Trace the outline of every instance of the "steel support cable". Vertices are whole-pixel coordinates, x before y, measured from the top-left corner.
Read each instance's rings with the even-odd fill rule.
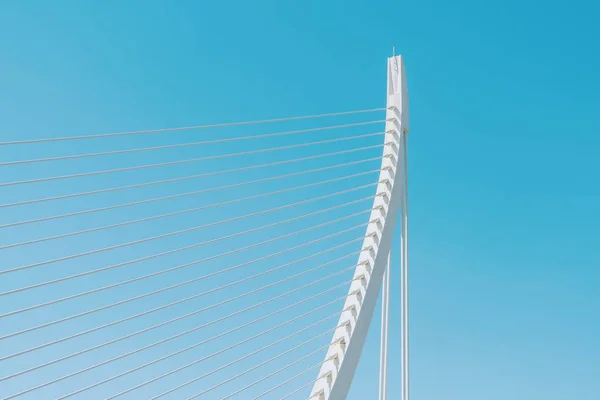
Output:
[[[320,306],[319,307],[276,326],[268,329],[225,348],[196,360],[183,366],[137,385],[114,395],[104,400],[111,400],[118,397],[138,389],[139,388],[176,373],[220,354],[272,332],[295,321],[333,304],[349,296],[348,295],[332,301]],[[283,338],[269,344],[229,363],[213,370],[205,374],[195,378],[152,398],[151,400],[162,397],[179,389],[213,374],[243,360],[277,345],[310,329],[328,320],[341,315],[341,313],[337,312]],[[303,344],[307,344],[319,337],[331,332],[338,328],[334,328],[326,331],[308,341]],[[279,355],[271,360],[272,361],[302,346],[300,345]]]
[[[105,193],[137,188],[147,187],[161,184],[170,183],[230,173],[242,172],[260,168],[264,168],[305,161],[329,157],[357,152],[370,149],[380,148],[385,146],[385,144],[380,144],[365,147],[322,154],[262,164],[248,166],[225,170],[204,173],[162,180],[96,190],[44,198],[23,201],[11,203],[0,204],[0,208],[4,208],[64,199]],[[120,205],[82,211],[74,213],[36,219],[23,222],[1,225],[0,228],[19,225],[26,223],[40,222],[52,219],[84,214],[91,212],[101,211],[132,205],[141,204],[144,202],[137,202],[124,205]],[[173,197],[169,197],[157,198],[157,201]],[[381,157],[377,157],[373,159],[381,159]],[[344,166],[343,163],[337,166]],[[362,161],[358,161],[354,163],[359,163]]]
[[[149,331],[189,317],[198,314],[194,312],[185,315],[129,334],[94,346],[42,364],[2,377],[0,381],[4,381],[33,371],[89,352],[141,334]],[[204,296],[209,293],[202,293],[154,309],[138,314],[86,331],[81,332],[59,341],[48,343],[26,351],[27,353],[80,336],[123,322],[167,308],[180,303]],[[326,266],[359,253],[356,252],[324,264]],[[24,354],[22,351],[21,353],[2,358],[2,360]],[[46,326],[38,326],[21,332],[27,332]],[[4,337],[13,337],[22,333],[17,332]],[[362,237],[350,242],[355,242],[365,239]],[[65,321],[63,320],[54,321],[52,324]]]
[[[83,392],[118,378],[156,363],[173,356],[221,337],[266,319],[304,303],[345,286],[353,281],[353,279],[341,283],[315,295],[313,295],[293,304],[232,329],[226,332],[212,337],[202,342],[189,346],[184,349],[152,361],[101,381],[93,384],[61,397],[56,400],[61,400]],[[223,321],[279,299],[331,278],[342,274],[351,268],[345,269],[287,292],[228,315],[183,332],[177,334],[170,337],[135,350],[125,354],[84,369],[54,380],[43,385],[45,386],[100,366],[142,351],[155,346]],[[332,303],[342,300],[350,295],[348,295],[335,299]],[[314,312],[314,310],[309,313],[305,313],[308,315]],[[18,393],[15,397],[22,394]],[[9,398],[3,400],[9,400]]]
[[[327,184],[330,183],[380,172],[380,168],[368,171],[312,183],[260,194],[212,204],[186,209],[164,214],[133,220],[126,221],[114,224],[106,225],[68,233],[41,238],[0,246],[0,250],[39,243],[51,240],[55,240],[103,230],[132,225],[134,224],[190,213],[235,204],[242,202],[294,191]]]
[[[98,348],[124,340],[130,337],[135,336],[158,327],[159,326],[154,326],[127,335],[80,351],[47,362],[0,378],[0,382],[34,371],[74,357],[97,349]],[[205,292],[162,306],[143,313],[132,316],[125,320],[128,320],[157,311],[171,307],[171,306],[195,299],[240,283],[242,281],[236,281],[236,282],[213,289],[209,291]],[[326,263],[320,267],[305,271],[306,273],[313,272],[316,270],[340,261],[350,257],[358,255],[360,251],[358,252],[354,252]],[[38,325],[37,327],[28,329],[27,331],[35,330],[41,328]],[[63,320],[58,320],[51,323],[52,324],[65,321]],[[290,263],[280,267],[281,268],[289,266],[293,263]],[[117,323],[124,322],[124,320],[121,320]],[[161,322],[160,326],[165,326]],[[11,336],[16,336],[16,334],[11,334]],[[51,325],[46,323],[46,326]],[[82,334],[89,333],[89,331],[84,333]],[[357,239],[352,242],[358,241]],[[43,347],[47,347],[45,344]]]
[[[238,269],[251,264],[272,257],[266,256],[259,259],[252,260],[229,268],[201,276],[190,280],[136,296],[90,310],[38,325],[2,336],[0,340],[3,340],[71,320],[84,316],[108,309],[163,292],[212,277],[236,269]],[[310,255],[308,256],[262,272],[201,293],[155,308],[143,313],[132,316],[128,320],[160,310],[228,288],[244,282],[247,282],[275,271],[283,269],[307,260],[354,243],[364,239],[363,236]],[[350,230],[369,225],[366,223],[350,228]],[[344,258],[361,253],[359,252],[354,252]],[[306,243],[295,247],[297,248],[306,247]],[[11,377],[10,377],[0,378],[0,382]],[[19,373],[19,375],[26,372],[30,370]],[[322,240],[318,239],[312,243]],[[286,250],[279,253],[288,252]],[[34,367],[37,369],[42,366]]]
[[[179,265],[160,271],[156,274],[166,273],[184,268],[201,263],[210,261],[215,259],[244,251],[249,249],[254,248],[299,234],[321,227],[326,226],[333,221],[329,221],[324,223],[316,225],[263,241],[212,256],[202,259]],[[131,263],[127,262],[107,266],[92,270],[56,279],[35,284],[1,293],[0,297],[57,283],[109,270],[115,269]],[[355,227],[320,238],[324,240],[357,228],[363,225]],[[313,240],[306,245],[314,243]],[[337,208],[343,208],[340,204]],[[331,209],[323,209],[326,210],[331,211]],[[6,337],[0,337],[1,340]],[[373,198],[378,196],[370,196]],[[154,274],[149,274],[148,277]],[[278,255],[276,252],[274,255]],[[225,272],[230,269],[226,269]]]
[[[238,378],[286,355],[328,334],[345,325],[340,325],[334,328],[329,329],[293,347],[261,363],[211,387],[196,395],[196,397],[209,392]],[[155,400],[173,392],[183,387],[187,386],[215,373],[263,351],[276,345],[313,327],[314,324],[310,326],[274,342],[262,348],[252,352],[227,364],[209,372],[201,376],[188,381],[176,387],[151,398],[150,400]],[[328,344],[298,359],[296,363],[332,345]],[[325,318],[327,320],[340,315],[340,313],[337,313]],[[104,400],[111,400],[118,396],[114,396]]]
[[[229,399],[250,388],[272,377],[294,365],[299,363],[320,351],[332,345],[331,343],[321,347],[314,352],[307,354],[300,358],[271,373],[232,393],[221,399],[222,400]],[[312,338],[289,350],[258,365],[246,370],[223,382],[210,388],[211,391],[215,388],[227,383],[256,369],[263,365],[281,357],[310,342],[329,333],[334,332],[338,329],[346,326],[350,322],[346,322],[326,331],[319,335]],[[207,391],[197,394],[194,398],[206,393]],[[341,311],[343,312],[348,311],[349,307]],[[154,400],[159,397],[155,397],[149,400]],[[335,314],[338,316],[342,313]],[[339,341],[335,341],[334,344],[338,342]]]
[[[311,380],[300,387],[289,393],[280,399],[283,400],[287,399],[312,385],[314,385],[314,381]],[[313,397],[315,396],[310,396]]]
[[[282,309],[247,323],[242,326],[231,329],[230,330],[167,355],[126,371],[114,376],[81,389],[59,398],[58,400],[64,399],[109,382],[136,371],[192,349],[208,343],[228,334],[249,326],[308,301],[316,296],[312,296],[308,299],[305,299],[300,302],[293,304]],[[310,311],[283,323],[275,327],[246,339],[233,345],[204,357],[177,369],[166,373],[143,383],[135,387],[119,393],[105,400],[112,399],[153,382],[196,364],[211,358],[228,350],[234,348],[289,324],[295,321],[347,298],[350,295],[345,295],[318,307]],[[348,281],[334,287],[325,292],[329,292],[347,284],[352,281]]]
[[[254,125],[267,123],[286,122],[307,119],[311,119],[368,113],[387,110],[387,108],[373,108],[360,110],[341,112],[282,118],[250,121],[201,125],[182,127],[132,131],[78,136],[37,139],[33,139],[7,142],[0,142],[0,146],[37,143],[42,143],[64,141],[101,138],[122,136],[159,133],[192,130],[196,130],[217,128],[243,126]]]
[[[8,400],[31,392],[64,380],[88,371],[140,352],[152,347],[168,342],[177,338],[223,321],[256,307],[257,306],[253,306],[239,312],[234,313],[191,329],[169,337],[129,352],[110,359],[71,373],[17,393],[2,400]],[[348,281],[333,287],[325,291],[307,298],[261,318],[244,324],[201,342],[198,346],[206,343],[233,332],[240,330],[269,317],[273,315],[287,310],[295,306],[309,301],[322,295],[330,292],[352,281]],[[347,295],[336,299],[331,302],[314,309],[311,313],[330,304],[346,299],[349,295]],[[75,393],[69,393],[65,398],[77,394]],[[98,383],[97,386],[103,383]],[[91,389],[90,387],[84,390]]]
[[[286,238],[327,226],[345,220],[352,218],[370,211],[370,209],[360,212],[351,214],[347,216],[332,220],[280,236],[222,253],[172,267],[149,274],[123,281],[79,294],[73,295],[78,297],[139,281],[196,265],[253,248],[254,248]],[[369,223],[364,223],[305,243],[240,264],[205,275],[195,279],[204,279],[244,267],[251,264],[317,243],[367,225]],[[0,293],[0,297],[68,280],[102,271],[113,266],[110,266],[86,272],[36,284]],[[349,203],[357,203],[372,198],[376,197],[375,195]],[[338,209],[351,204],[345,203],[344,205],[334,207]],[[59,301],[68,300],[75,297],[66,297]],[[7,338],[7,336],[2,336],[0,340]],[[40,306],[49,305],[48,303],[44,303]],[[186,282],[177,285],[183,286]],[[331,211],[331,208],[323,210]]]
[[[204,189],[195,191],[180,193],[172,195],[153,198],[134,202],[118,204],[118,205],[85,210],[77,212],[58,215],[0,225],[0,229],[22,225],[58,219],[109,210],[166,200],[188,196],[235,188],[248,185],[261,183],[303,175],[311,173],[320,172],[327,170],[341,168],[347,166],[359,164],[383,159],[381,156],[367,159],[340,164],[309,170],[250,181]]]
[[[260,383],[297,364],[312,356],[312,355],[325,349],[333,344],[329,344],[328,345],[321,347],[314,352],[309,353],[294,361],[285,365],[285,366],[263,377],[258,380],[253,382],[238,390],[222,398],[221,400],[225,400],[230,399],[242,392]],[[324,332],[324,334],[329,333],[336,330],[341,327],[343,327],[348,324],[347,323],[336,326],[338,327],[331,330]],[[246,371],[241,374],[235,375],[237,377],[255,369],[254,367]],[[204,392],[187,399],[192,399],[198,397],[204,393]],[[340,341],[340,340],[333,342],[334,345]],[[154,400],[154,398],[150,400]],[[342,310],[345,311],[346,309]]]
[[[325,359],[325,360],[313,365],[297,374],[283,382],[277,385],[255,397],[251,400],[257,400],[278,389],[295,380],[301,376],[322,366],[322,364],[331,360],[335,357],[332,356]],[[291,395],[287,395],[281,398],[282,399],[289,397]],[[190,400],[194,397],[186,399],[186,400]],[[314,384],[314,380],[310,382]],[[336,341],[334,344],[338,342]],[[301,388],[302,389],[305,387]]]
[[[206,145],[248,140],[259,139],[315,132],[361,126],[372,125],[385,122],[387,120],[376,120],[371,121],[321,127],[279,132],[273,133],[248,136],[226,138],[202,141],[157,146],[129,149],[92,153],[88,153],[73,155],[51,157],[32,159],[21,160],[4,162],[0,162],[0,167],[27,164],[67,160],[105,156],[126,154],[168,149]]]
[[[0,378],[0,382],[46,367],[71,358],[84,354],[97,349],[126,339],[156,328],[154,326],[140,331],[135,332],[113,340],[82,350],[76,352],[30,368],[13,373]],[[219,290],[221,290],[228,286],[232,286],[234,284],[228,284],[192,297],[183,300],[186,301],[204,296]],[[358,251],[332,261],[330,264],[361,253]],[[281,266],[276,268],[283,268],[310,258],[306,257],[304,258]],[[362,237],[343,244],[344,245],[365,239]],[[27,331],[38,329],[43,326],[39,326],[37,327],[28,329]],[[52,324],[65,321],[63,320],[56,320]],[[11,337],[20,334],[19,332],[9,335]],[[236,284],[241,283],[241,280],[233,283]],[[273,269],[265,272],[271,272],[276,269]],[[175,305],[173,303],[167,306]],[[155,308],[152,312],[157,311]],[[43,327],[50,325],[46,324]],[[256,277],[255,274],[252,278]],[[341,247],[341,245],[335,247]]]
[[[118,306],[137,300],[170,290],[188,285],[206,279],[213,276],[222,274],[224,270],[215,272],[159,289],[90,310],[36,326],[17,333],[10,334],[10,337],[49,326],[66,321]],[[82,292],[26,307],[18,310],[12,311],[10,315],[14,315],[38,309],[78,298],[129,284],[153,277],[163,275],[168,272],[172,272],[174,268],[183,269],[175,267],[119,282]],[[358,239],[353,240],[334,246],[313,254],[302,259],[294,261],[288,265],[293,265],[305,260],[310,259],[356,242]],[[371,212],[371,209],[363,211],[346,216],[320,225],[325,226]],[[259,274],[254,275],[235,282],[235,284],[251,280],[267,274],[272,271],[277,271],[283,267],[277,267],[271,270],[264,271]],[[228,270],[241,268],[240,265],[246,266],[271,257],[270,255],[269,255],[227,268]],[[368,223],[364,223],[350,229],[355,229],[368,225]],[[195,265],[202,263],[198,260],[193,262]],[[6,336],[1,336],[0,341],[8,337]],[[318,229],[315,225],[311,230]],[[304,244],[296,247],[305,247]],[[233,286],[233,283],[227,286]]]
[[[202,296],[202,294],[197,294],[193,296],[137,314],[115,321],[84,331],[31,348],[8,355],[0,358],[0,362],[9,359],[60,343],[78,337],[127,321],[161,310],[168,308],[174,305],[182,303]],[[121,341],[130,337],[138,335],[149,331],[175,322],[231,302],[269,288],[276,285],[270,284],[265,287],[261,287],[229,299],[195,311],[152,326],[133,333],[120,338],[114,339],[101,345],[95,346],[95,348],[100,347]],[[338,260],[335,260],[322,265],[330,265]],[[92,350],[88,349],[78,353],[76,355]],[[69,358],[75,355],[70,355]]]
[[[245,371],[215,385],[187,399],[193,399],[199,397],[212,391],[230,382],[247,373],[257,369],[296,350],[320,338],[326,334],[334,331],[338,328],[345,325],[341,325],[322,333],[284,352]],[[294,365],[314,355],[331,346],[331,342],[303,356],[292,363],[288,366]],[[200,379],[200,377],[189,381],[190,384]],[[153,397],[152,400],[159,398],[165,394],[162,394],[157,397]],[[203,375],[203,377],[213,373],[212,371]],[[237,360],[232,363],[227,364],[228,367],[239,360]],[[105,400],[113,400],[111,398]],[[243,361],[243,358],[238,359]],[[266,348],[270,346],[269,344]],[[263,349],[258,350],[262,351]]]
[[[0,183],[0,187],[7,187],[28,184],[37,183],[76,178],[103,175],[131,171],[143,170],[153,168],[215,160],[250,155],[259,154],[277,151],[288,150],[339,142],[347,141],[376,136],[383,136],[385,132],[372,133],[345,137],[305,143],[263,149],[253,150],[202,157],[173,161],[112,169],[49,177],[18,181],[6,182]]]
[[[132,298],[126,299],[117,303],[113,303],[96,309],[90,310],[29,328],[0,337],[0,341],[6,339],[53,325],[106,309],[122,304],[158,293],[160,291],[168,290],[191,282],[186,280],[186,282],[168,287]],[[102,326],[82,333],[83,334],[88,333],[142,316],[201,296],[205,294],[198,294],[178,301],[120,320]],[[368,225],[368,223],[364,223],[310,242],[279,252],[281,254],[330,238]],[[249,261],[232,267],[196,278],[198,280],[207,278],[249,265],[249,264],[269,258],[272,256],[266,256],[259,259]],[[332,250],[362,240],[364,237],[362,236],[327,250]],[[172,269],[187,267],[200,261],[195,261],[181,266],[175,267]],[[302,259],[288,264],[294,264],[305,260]],[[316,256],[325,253],[325,251],[313,255]],[[282,267],[290,266],[286,264]],[[219,256],[210,258],[216,258]]]
[[[378,182],[363,185],[353,188],[309,199],[262,211],[215,222],[181,230],[111,246],[45,261],[30,264],[0,271],[0,275],[16,272],[54,263],[78,258],[103,252],[148,242],[185,233],[195,231],[222,224],[237,221],[278,211],[336,196],[357,191],[377,185]],[[195,247],[227,239],[282,224],[293,221],[294,219],[288,219],[248,230],[231,235],[225,236],[208,241],[168,251],[126,262],[131,263],[172,253],[180,251],[184,249]],[[308,213],[295,219],[301,219],[317,214],[314,213]],[[322,209],[320,211],[316,213],[322,213]]]

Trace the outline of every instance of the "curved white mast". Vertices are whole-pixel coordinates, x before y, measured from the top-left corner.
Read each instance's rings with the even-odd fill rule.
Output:
[[[398,214],[402,208],[403,250],[403,265],[406,266],[406,244],[405,175],[406,135],[408,131],[408,99],[404,64],[401,56],[395,56],[388,59],[386,131],[382,165],[377,188],[377,192],[354,277],[340,320],[322,366],[311,391],[311,399],[328,400],[342,400],[346,398],[360,357],[373,314],[382,283],[387,264]],[[404,343],[408,338],[403,331],[403,364],[407,363],[408,357]],[[403,381],[408,378],[406,365],[403,365]],[[403,302],[403,316],[406,323],[406,303]],[[402,275],[405,279],[406,268],[403,268]]]

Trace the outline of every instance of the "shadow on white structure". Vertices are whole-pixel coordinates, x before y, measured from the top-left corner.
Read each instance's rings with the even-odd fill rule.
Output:
[[[392,240],[399,211],[401,213],[402,245],[402,269],[401,273],[403,294],[402,315],[402,382],[403,400],[408,400],[408,376],[407,275],[407,232],[405,187],[406,183],[406,137],[409,129],[407,88],[404,64],[401,56],[395,56],[388,59],[386,132],[380,176],[378,181],[377,192],[358,263],[340,321],[340,327],[336,331],[311,393],[311,399],[328,400],[345,400],[352,383],[375,308],[384,277],[392,244]],[[387,349],[382,350],[385,365]],[[385,387],[385,373],[382,378]],[[388,306],[384,300],[384,309]],[[388,298],[389,290],[384,297]]]

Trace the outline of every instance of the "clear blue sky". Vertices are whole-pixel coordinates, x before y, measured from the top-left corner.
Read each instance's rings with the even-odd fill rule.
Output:
[[[462,1],[209,1],[22,1],[0,3],[0,140],[116,131],[300,115],[384,106],[385,98],[385,63],[393,44],[406,60],[411,102],[410,162],[412,395],[414,400],[597,400],[600,389],[600,152],[598,19],[600,8],[594,1],[575,0],[570,2],[519,0],[498,2]],[[349,398],[358,400],[376,398],[379,321],[375,321]],[[393,303],[391,393],[398,395],[398,305]],[[78,146],[52,148],[58,153],[77,153]],[[30,158],[32,154],[3,153],[5,159]],[[8,267],[27,255],[10,253]],[[1,232],[2,244],[15,241]],[[1,172],[3,182],[17,178]],[[0,321],[2,333],[13,331]],[[3,214],[4,222],[16,216]],[[83,229],[74,223],[68,230]]]

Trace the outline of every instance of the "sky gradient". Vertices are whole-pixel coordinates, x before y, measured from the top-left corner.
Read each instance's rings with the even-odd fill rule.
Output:
[[[600,6],[591,1],[545,2],[507,0],[499,3],[474,1],[296,1],[214,2],[135,0],[94,2],[25,0],[0,3],[0,141],[237,121],[385,107],[386,60],[393,47],[405,57],[411,106],[411,129],[409,140],[411,258],[411,379],[412,399],[477,400],[597,400],[600,389],[600,129],[598,93],[600,89],[598,40]],[[379,319],[374,319],[349,400],[376,399],[378,373]],[[399,392],[399,295],[398,268],[395,264],[392,295],[390,399]],[[109,149],[72,143],[16,152],[2,150],[2,160]],[[0,232],[1,244],[102,224],[102,218],[71,222],[43,231]],[[3,223],[59,211],[46,206],[1,214]],[[1,203],[43,195],[45,188],[0,191]],[[72,205],[101,207],[103,200],[127,201],[163,193],[155,189],[133,195],[126,194]],[[2,256],[2,269],[36,259],[40,253],[12,252]],[[169,137],[131,138],[118,143],[124,148],[169,143]],[[0,172],[2,182],[24,179],[40,171],[26,168]],[[140,231],[133,230],[101,238],[106,244],[138,238]],[[164,156],[164,160],[210,154],[212,150],[184,150]],[[299,194],[254,204],[255,208],[303,199]],[[101,164],[96,160],[78,164],[85,170],[110,168],[117,160]],[[178,229],[192,222],[183,218],[151,229]],[[329,187],[329,191],[371,182],[367,177]],[[44,176],[68,173],[68,164],[42,171]],[[86,190],[87,181],[64,185],[65,192]],[[76,243],[79,250],[101,246],[87,237]],[[114,185],[129,179],[105,177],[93,184]],[[130,165],[156,160],[152,154],[126,160]],[[139,217],[169,210],[156,206],[139,210]],[[43,254],[66,254],[69,249],[46,247]],[[354,134],[378,132],[382,127],[355,129]],[[338,123],[382,118],[380,113]],[[0,323],[1,333],[12,332],[16,327]],[[191,169],[182,165],[169,173],[189,173]],[[207,187],[228,182],[215,179],[204,182]],[[27,326],[38,317],[12,321]],[[347,173],[365,172],[368,166],[350,168]],[[345,160],[377,156],[378,150]],[[276,147],[287,142],[272,140],[262,144]],[[307,149],[282,156],[309,155]],[[325,153],[348,145],[322,147]],[[198,200],[190,198],[180,206],[193,206]],[[376,139],[360,139],[364,146],[376,143]],[[218,162],[212,166],[222,168],[236,163]],[[257,126],[242,134],[261,133]],[[139,253],[157,250],[150,244]],[[323,203],[306,208],[316,212]],[[191,190],[192,184],[172,189]],[[311,133],[311,141],[325,136]],[[277,173],[295,172],[291,166]],[[145,173],[128,178],[150,178]],[[255,163],[273,159],[256,157]],[[311,168],[327,165],[316,161]],[[225,198],[211,197],[206,203]]]

